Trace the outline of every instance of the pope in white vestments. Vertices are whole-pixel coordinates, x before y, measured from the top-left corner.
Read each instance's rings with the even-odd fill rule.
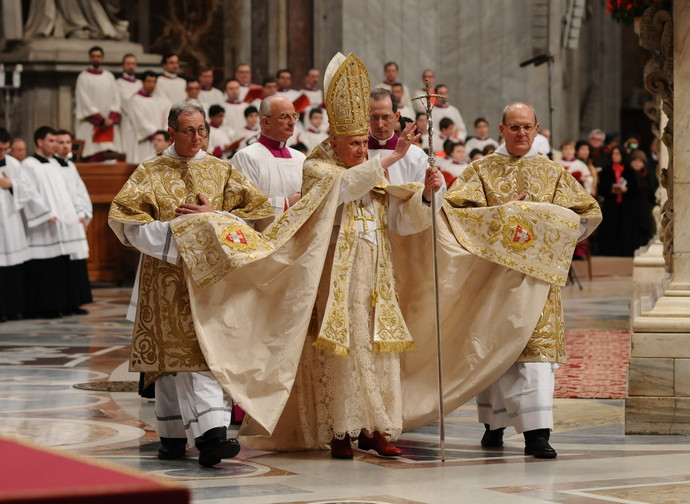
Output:
[[[261,234],[221,215],[183,216],[170,224],[188,272],[187,282],[198,341],[211,371],[224,389],[248,414],[240,431],[242,442],[257,449],[292,450],[330,447],[335,458],[351,458],[350,436],[357,436],[360,449],[375,449],[380,455],[395,455],[401,452],[388,442],[404,431],[438,420],[438,401],[435,336],[429,330],[435,318],[429,224],[431,212],[424,202],[441,183],[432,172],[422,183],[389,184],[383,175],[417,137],[405,129],[394,154],[366,160],[368,84],[356,57],[340,55],[328,72],[327,104],[336,105],[332,112],[334,137],[318,146],[305,162],[302,198]],[[579,232],[580,216],[559,202],[510,201],[499,207],[462,207],[449,199],[439,214],[440,311],[445,355],[455,356],[444,361],[446,412],[460,406],[504,374],[517,359],[535,330],[552,287],[564,284]]]

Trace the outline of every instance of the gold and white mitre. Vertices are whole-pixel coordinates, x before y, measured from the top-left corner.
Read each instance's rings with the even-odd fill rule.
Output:
[[[325,102],[329,123],[331,136],[347,136],[367,134],[369,125],[370,81],[369,75],[365,66],[357,56],[351,53],[346,57],[341,53],[337,53],[332,59],[326,69],[324,79],[324,88],[326,92]]]

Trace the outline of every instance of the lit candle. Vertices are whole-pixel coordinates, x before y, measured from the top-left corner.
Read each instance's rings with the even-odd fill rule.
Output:
[[[12,84],[14,88],[19,88],[20,86],[20,80],[21,72],[23,71],[23,67],[22,64],[17,64],[14,69],[13,76],[12,75],[13,80]]]
[[[0,87],[3,87],[5,84],[5,78],[6,80],[5,73],[4,64],[0,63]]]

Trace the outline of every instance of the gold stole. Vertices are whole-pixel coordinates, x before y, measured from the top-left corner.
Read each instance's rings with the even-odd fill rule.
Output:
[[[390,243],[387,236],[387,195],[382,191],[375,189],[370,192],[373,205],[377,239],[374,289],[372,293],[372,304],[374,323],[372,346],[373,352],[401,352],[415,349],[414,342],[402,315],[394,282]],[[357,225],[358,215],[357,202],[343,203],[343,217],[336,243],[331,276],[331,284],[322,323],[314,346],[333,353],[341,357],[349,357],[349,288],[358,232]]]

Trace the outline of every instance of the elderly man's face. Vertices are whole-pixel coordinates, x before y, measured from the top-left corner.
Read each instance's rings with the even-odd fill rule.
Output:
[[[511,106],[506,113],[505,122],[499,125],[500,134],[504,138],[508,152],[514,156],[522,156],[528,153],[537,134],[539,129],[539,124],[536,123],[535,116],[530,107],[524,104],[519,103]]]
[[[393,135],[395,126],[398,121],[400,114],[399,110],[393,114],[392,103],[390,97],[386,97],[381,100],[370,100],[370,128],[374,137],[381,140],[385,140],[389,138]]]
[[[208,136],[208,132],[206,130],[204,118],[200,112],[196,111],[192,113],[182,113],[179,118],[177,128],[168,128],[171,139],[174,143],[176,152],[183,157],[192,157],[196,155],[202,147],[204,138]]]
[[[588,140],[591,147],[594,148],[598,148],[602,147],[604,143],[605,137],[603,134],[594,134],[590,135]]]
[[[264,135],[269,138],[281,142],[287,141],[293,135],[296,120],[293,116],[295,113],[294,105],[289,100],[282,98],[274,98],[270,108],[270,117],[266,116],[261,118],[261,130]]]
[[[330,141],[331,145],[335,152],[344,164],[348,167],[356,166],[366,161],[368,150],[368,135],[364,134],[365,135],[345,136],[333,137]]]

